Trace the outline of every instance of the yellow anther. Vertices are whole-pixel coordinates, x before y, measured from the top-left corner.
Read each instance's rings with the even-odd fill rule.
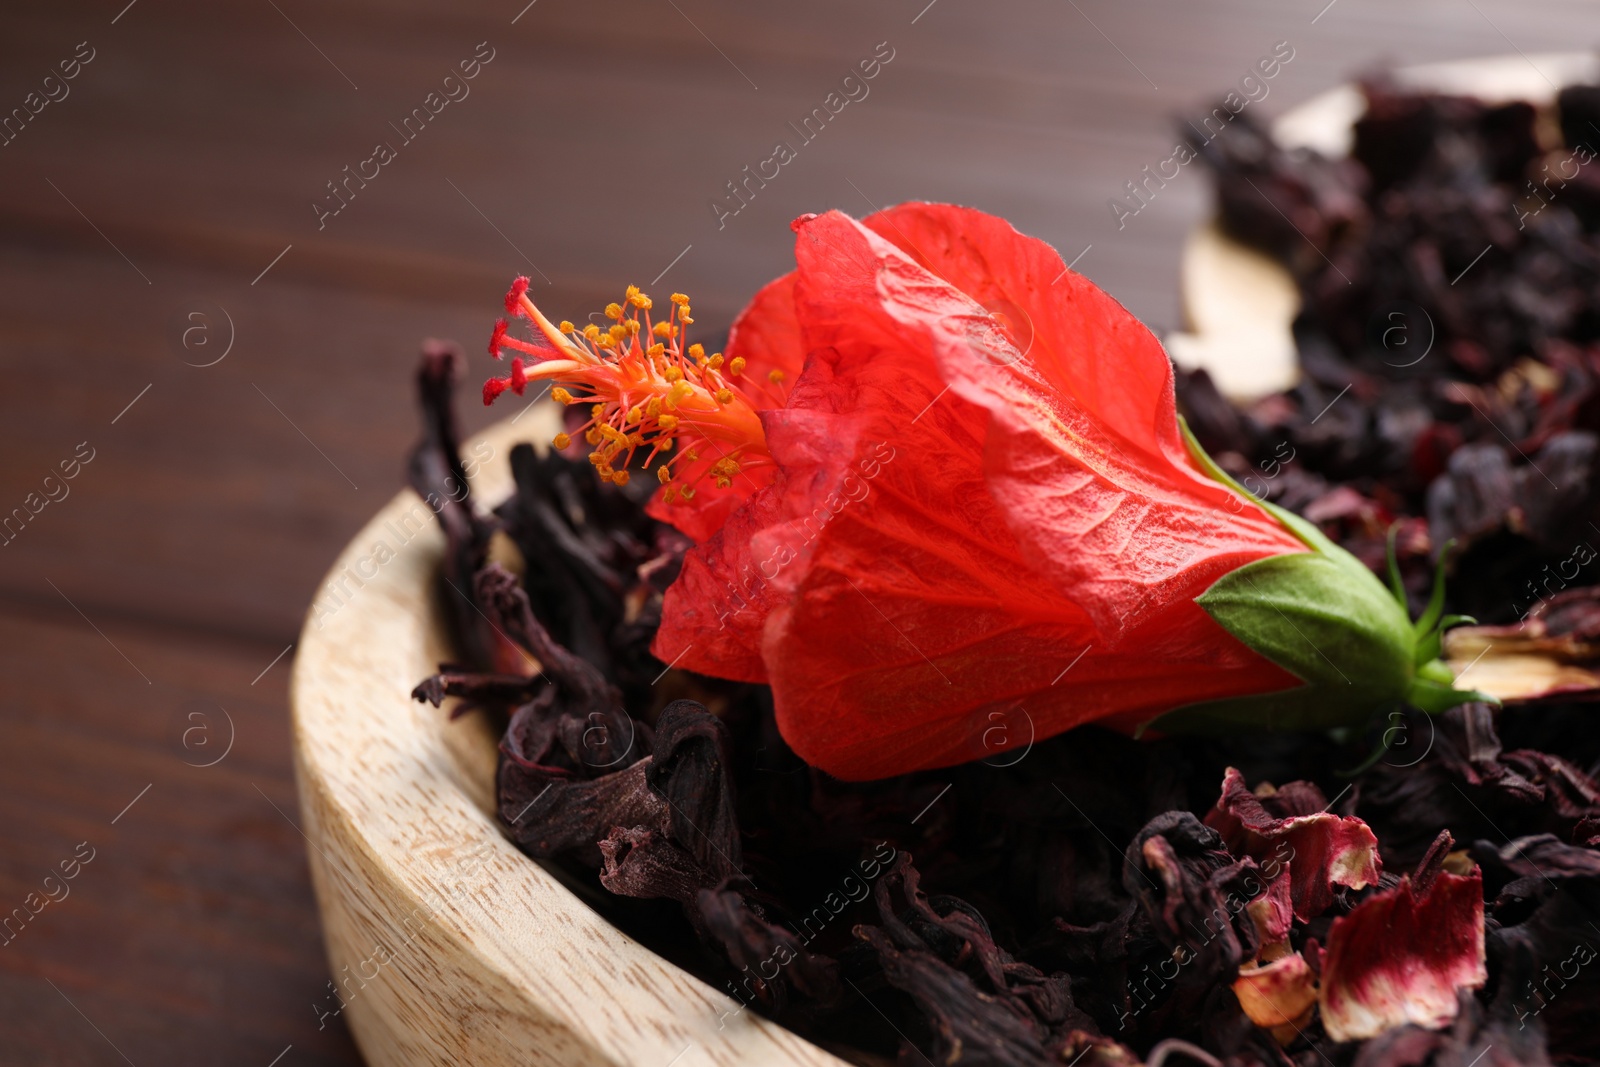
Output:
[[[733,477],[740,473],[742,468],[736,460],[730,457],[723,457],[711,467],[710,472],[716,484],[721,488],[727,488],[731,487]]]
[[[647,350],[647,355],[658,358],[663,356],[665,352],[665,348],[664,344],[658,342],[650,346]]]
[[[620,324],[617,324],[610,327],[608,333],[613,342],[619,341],[629,336],[629,332],[625,326]]]
[[[598,427],[602,435],[608,442],[620,444],[627,441],[627,435],[618,430],[612,426],[604,424]]]
[[[615,348],[617,343],[616,338],[608,332],[600,335],[595,338],[593,342],[597,348],[606,349]]]
[[[688,500],[693,499],[695,492],[694,487],[685,485],[681,489],[680,494],[683,499]]]
[[[600,328],[597,324],[590,323],[583,328],[583,336],[591,341],[597,340],[601,333]]]
[[[641,292],[637,286],[629,286],[626,295],[627,302],[637,309],[650,309],[653,305],[651,298]]]
[[[630,477],[628,470],[619,470],[614,472],[611,479],[613,483],[619,486],[624,486],[628,484]]]
[[[661,431],[668,433],[675,431],[678,427],[680,421],[678,417],[668,414],[663,414],[658,417],[657,422]]]
[[[637,404],[629,409],[626,422],[631,423],[636,423],[641,421],[642,415],[641,409]]]
[[[653,396],[647,403],[645,407],[645,412],[646,416],[653,419],[660,415],[662,406],[660,397]]]
[[[785,379],[785,375],[783,371],[776,369],[772,369],[767,376],[770,383],[777,384],[781,384]]]
[[[689,308],[686,306],[682,308],[682,313],[679,317],[681,324],[685,326],[692,324],[695,320],[688,315]]]
[[[700,457],[699,450],[697,449],[692,449],[684,455],[685,462],[692,464],[698,461]]]
[[[663,377],[670,383],[677,383],[683,380],[684,374],[682,370],[675,366],[667,367]]]
[[[606,463],[606,457],[600,451],[596,451],[589,454],[588,459],[591,464],[598,467]]]
[[[604,414],[606,405],[603,403],[597,403],[591,406],[591,417],[595,419],[600,419]]]
[[[723,404],[731,404],[734,399],[734,395],[731,390],[725,388],[720,390],[716,393],[716,397],[719,402]]]
[[[563,404],[570,404],[574,402],[572,394],[562,386],[557,386],[551,389],[551,397],[555,402]]]
[[[599,444],[602,438],[597,428],[590,428],[585,435],[585,440],[589,445],[594,446]]]
[[[666,484],[670,482],[672,478],[671,470],[664,464],[656,468],[656,472],[658,480],[661,484]]]
[[[562,320],[560,323],[558,328],[561,333],[566,334],[572,333],[575,329],[574,324],[567,320]]]
[[[739,377],[743,372],[746,366],[746,361],[744,357],[734,357],[728,364],[730,376]]]
[[[675,408],[684,400],[693,394],[693,387],[687,382],[678,379],[673,384],[666,398],[666,402],[669,407]]]
[[[672,303],[678,305],[683,306],[688,304],[689,298],[687,295],[680,293],[673,293],[670,298]]]
[[[674,442],[672,438],[668,437],[658,437],[654,443],[656,449],[662,452],[668,452],[673,450],[674,446]]]
[[[724,363],[723,357],[721,353],[716,353],[711,356],[705,365],[713,370],[720,370]]]
[[[668,322],[663,321],[655,324],[652,331],[653,335],[664,340],[672,337],[674,332],[674,327]]]
[[[638,432],[635,432],[628,435],[628,443],[632,446],[637,447],[642,446],[646,443],[643,434]]]
[[[567,434],[563,432],[555,435],[552,441],[552,446],[558,450],[563,450],[569,447],[571,443],[571,437]]]
[[[663,502],[669,504],[673,503],[677,496],[679,487],[675,485],[671,485],[665,490],[662,497]]]
[[[688,353],[691,358],[698,362],[703,360],[705,355],[703,345],[699,343],[694,343],[689,346]]]
[[[604,310],[605,317],[615,320],[620,320],[623,313],[621,306],[614,302],[608,304]]]
[[[630,337],[637,335],[641,329],[641,325],[637,319],[629,319],[624,321],[623,326]]]

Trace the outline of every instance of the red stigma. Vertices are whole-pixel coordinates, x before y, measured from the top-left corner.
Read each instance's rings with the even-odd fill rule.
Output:
[[[508,315],[516,316],[521,314],[519,307],[519,301],[530,285],[528,277],[524,276],[518,276],[511,285],[505,297],[505,306]]]
[[[510,387],[519,396],[523,394],[528,380],[526,375],[524,363],[520,357],[515,357],[511,364]]]
[[[508,320],[502,318],[496,321],[491,339],[488,345],[488,353],[496,359],[501,359],[501,349],[508,327]]]
[[[485,406],[490,406],[498,396],[510,386],[509,380],[501,378],[491,378],[485,381],[483,388],[483,399]]]

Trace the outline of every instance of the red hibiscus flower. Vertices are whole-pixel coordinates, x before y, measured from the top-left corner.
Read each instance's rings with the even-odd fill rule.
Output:
[[[1433,710],[1461,700],[1438,657],[1437,608],[1413,628],[1402,607],[1365,568],[1306,523],[1248,497],[1188,439],[1175,412],[1171,367],[1156,338],[1114,300],[1065,266],[1053,249],[974,209],[912,203],[857,221],[837,212],[797,220],[796,271],[766,286],[736,322],[724,357],[686,344],[687,298],[657,324],[638,289],[607,309],[609,330],[552,325],[516,287],[507,307],[532,319],[550,348],[514,340],[498,325],[490,351],[510,347],[539,360],[485,386],[485,399],[539,377],[576,385],[556,398],[594,406],[584,432],[601,476],[623,481],[636,454],[665,484],[653,512],[699,541],[667,597],[654,651],[665,662],[707,674],[771,684],[781,733],[806,761],[841,778],[868,779],[974,759],[1094,720],[1136,729],[1167,713],[1161,728],[1316,727],[1364,721],[1374,710],[1407,699]]]

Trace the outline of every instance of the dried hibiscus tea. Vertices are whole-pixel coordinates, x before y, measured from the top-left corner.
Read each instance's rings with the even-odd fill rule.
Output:
[[[1452,339],[1451,360],[1391,371],[1343,351],[1346,313],[1302,258],[1291,264],[1316,300],[1300,388],[1242,410],[1172,366],[1150,331],[1042,244],[981,211],[909,203],[858,221],[835,211],[795,220],[796,270],[760,288],[718,349],[681,293],[661,305],[635,286],[583,328],[548,318],[517,280],[488,347],[510,370],[484,384],[484,402],[546,383],[567,419],[547,450],[514,450],[515,494],[489,515],[467,502],[442,514],[459,660],[417,687],[416,698],[486,712],[499,723],[498,809],[505,833],[617,926],[729,994],[721,1022],[757,1010],[855,1063],[1304,1065],[1529,1063],[1600,1055],[1580,1021],[1599,968],[1542,988],[1539,977],[1572,962],[1588,915],[1600,923],[1600,742],[1564,687],[1537,680],[1539,713],[1498,708],[1461,652],[1503,643],[1546,660],[1538,679],[1588,677],[1591,595],[1535,596],[1534,626],[1511,633],[1493,601],[1515,591],[1483,559],[1503,550],[1512,569],[1547,550],[1527,516],[1565,528],[1593,508],[1583,406],[1558,406],[1550,374],[1502,359],[1504,331]],[[1426,139],[1471,128],[1496,182],[1520,173],[1535,126],[1520,109],[1473,112],[1376,90],[1355,161],[1330,165],[1259,147],[1212,161],[1271,181],[1331,242],[1369,240],[1378,194],[1409,196],[1443,164]],[[450,396],[459,356],[434,349],[420,376],[429,431],[412,467],[424,494],[460,469]],[[1228,217],[1289,258],[1300,254],[1275,221],[1234,195]],[[1520,450],[1582,489],[1550,495],[1509,458]],[[1600,382],[1600,361],[1563,351],[1549,373]],[[1486,412],[1527,445],[1508,453],[1472,420]],[[490,540],[505,535],[522,550],[520,573],[491,561]],[[1447,588],[1440,544],[1451,534],[1465,543]],[[1505,678],[1505,663],[1487,654],[1484,677]],[[1468,604],[1491,625],[1460,628]]]

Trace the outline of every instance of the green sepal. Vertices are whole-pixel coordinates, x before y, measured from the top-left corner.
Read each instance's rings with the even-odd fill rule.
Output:
[[[1431,714],[1470,700],[1493,700],[1480,693],[1453,689],[1449,667],[1437,658],[1439,634],[1450,622],[1440,619],[1443,606],[1443,561],[1422,629],[1410,620],[1391,545],[1389,586],[1307,520],[1248,493],[1205,453],[1181,418],[1179,426],[1194,458],[1210,476],[1268,512],[1311,550],[1263,558],[1224,575],[1195,600],[1213,619],[1250,648],[1300,679],[1305,684],[1278,692],[1203,702],[1178,708],[1147,725],[1162,731],[1226,732],[1238,729],[1297,730],[1353,728],[1368,722],[1376,710],[1409,703]]]
[[[1376,708],[1404,700],[1413,680],[1415,639],[1409,620],[1382,583],[1354,557],[1336,548],[1331,552],[1296,552],[1254,561],[1220,578],[1196,601],[1211,617],[1250,648],[1302,680],[1306,685],[1280,692],[1194,704],[1167,714],[1154,724],[1158,729],[1204,729],[1250,726],[1272,730],[1310,730],[1365,723]]]
[[[1443,633],[1455,625],[1476,624],[1476,618],[1463,615],[1447,615],[1440,619],[1436,627],[1428,634],[1419,634],[1414,660],[1418,667],[1435,660],[1441,655]]]
[[[1389,587],[1396,601],[1403,610],[1410,610],[1397,555],[1397,537],[1400,525],[1396,522],[1390,525],[1387,535],[1386,559]]]
[[[1442,616],[1445,596],[1445,572],[1447,556],[1454,544],[1454,540],[1449,540],[1440,548],[1430,599],[1422,615],[1416,620],[1414,629],[1418,637],[1431,633],[1439,622]]]
[[[1412,681],[1405,698],[1408,703],[1429,714],[1437,714],[1459,705],[1471,702],[1481,702],[1500,705],[1499,698],[1474,690],[1460,690],[1447,683],[1419,676]]]

